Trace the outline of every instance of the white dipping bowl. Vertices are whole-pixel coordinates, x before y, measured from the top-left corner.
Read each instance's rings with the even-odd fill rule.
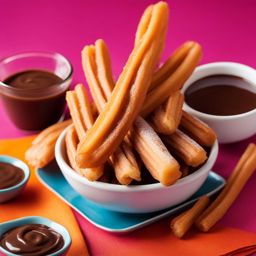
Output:
[[[230,143],[240,141],[250,137],[256,133],[256,109],[241,114],[225,116],[222,116],[207,114],[196,110],[191,107],[185,102],[183,106],[184,110],[193,115],[197,117],[208,124],[217,134],[218,139],[219,143]],[[252,84],[252,88],[248,88],[248,90],[252,90],[256,93],[256,70],[248,66],[239,63],[229,62],[216,62],[203,65],[196,68],[194,72],[184,85],[182,91],[185,92],[191,84],[198,80],[208,76],[217,75],[231,75],[239,77],[244,79],[248,81]],[[242,86],[241,88],[247,89]]]
[[[129,186],[105,183],[96,181],[92,182],[81,176],[69,166],[66,153],[65,137],[68,127],[63,132],[58,139],[55,149],[55,155],[57,163],[68,183],[82,196],[107,209],[120,212],[133,213],[141,213],[152,212],[167,208],[183,202],[195,193],[199,189],[206,179],[209,172],[216,160],[218,152],[218,143],[216,141],[212,148],[208,159],[203,166],[193,173],[179,180],[174,184],[170,186],[165,186],[159,183],[144,185],[131,185]]]

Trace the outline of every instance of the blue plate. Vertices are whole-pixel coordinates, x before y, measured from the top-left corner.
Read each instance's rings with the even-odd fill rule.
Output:
[[[104,209],[98,205],[86,199],[78,194],[67,182],[56,164],[51,164],[45,168],[37,170],[37,175],[40,181],[49,189],[94,225],[106,231],[119,233],[124,232],[128,232],[150,224],[162,218],[181,211],[188,207],[201,196],[206,194],[211,196],[220,190],[225,184],[225,180],[217,174],[213,172],[210,173],[207,179],[200,189],[189,199],[183,203],[173,207],[153,213],[133,214],[116,212]]]

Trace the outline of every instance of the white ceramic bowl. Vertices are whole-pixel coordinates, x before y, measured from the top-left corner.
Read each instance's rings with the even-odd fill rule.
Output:
[[[236,115],[222,116],[212,115],[200,112],[192,108],[185,102],[183,108],[188,112],[197,117],[208,124],[214,129],[217,134],[218,140],[221,143],[227,143],[236,142],[248,138],[256,133],[256,109],[252,110],[248,112]],[[253,85],[252,88],[255,88],[254,92],[256,92],[256,74],[256,70],[248,66],[242,64],[231,62],[216,62],[207,64],[197,67],[191,77],[187,81],[184,85],[183,92],[185,92],[187,88],[197,80],[201,79],[207,76],[223,74],[221,75],[232,75],[240,77],[247,80]]]
[[[102,182],[91,182],[77,174],[69,165],[67,162],[65,143],[65,135],[68,128],[66,128],[59,137],[55,149],[55,154],[56,160],[64,176],[70,185],[81,195],[87,199],[99,204],[103,207],[115,211],[133,213],[141,213],[157,211],[166,208],[176,205],[184,201],[194,194],[201,186],[206,179],[210,170],[212,167],[217,157],[218,151],[218,143],[216,141],[211,150],[209,158],[205,164],[202,167],[192,174],[179,180],[174,184],[168,187],[158,183],[146,185],[134,185],[128,186],[104,183]]]

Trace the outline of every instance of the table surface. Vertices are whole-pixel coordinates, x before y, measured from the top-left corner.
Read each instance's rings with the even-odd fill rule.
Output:
[[[60,52],[70,60],[74,68],[73,84],[80,82],[86,83],[81,66],[80,52],[84,45],[93,43],[97,38],[103,38],[109,46],[115,75],[119,74],[133,46],[134,35],[138,21],[145,7],[154,1],[142,0],[109,1],[76,0],[70,1],[34,0],[0,0],[1,11],[0,58],[17,52],[39,50]],[[215,61],[234,61],[256,67],[255,52],[256,39],[255,34],[255,20],[256,2],[252,0],[193,0],[174,0],[169,2],[170,6],[170,23],[166,46],[163,56],[163,61],[178,46],[186,40],[196,40],[202,45],[204,54],[202,63],[207,63]],[[222,224],[240,228],[251,231],[256,232],[256,205],[254,199],[251,195],[255,195],[256,189],[254,185],[256,181],[255,174],[223,220]],[[214,169],[225,177],[229,174],[236,161],[249,142],[256,142],[255,136],[243,142],[230,145],[221,146],[219,156]],[[0,138],[13,138],[26,135],[31,133],[18,130],[11,124],[0,103]],[[84,233],[90,224],[77,214],[76,215]]]

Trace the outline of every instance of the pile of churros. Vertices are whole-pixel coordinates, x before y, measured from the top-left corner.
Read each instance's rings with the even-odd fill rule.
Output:
[[[145,184],[144,176],[150,176],[153,181],[168,186],[197,169],[207,160],[209,150],[216,140],[216,134],[209,126],[183,110],[184,95],[180,91],[184,83],[192,73],[200,60],[202,54],[200,45],[195,42],[186,42],[179,48],[159,67],[158,63],[164,48],[165,38],[167,32],[169,11],[167,3],[161,2],[147,7],[139,23],[135,37],[134,47],[117,81],[113,79],[110,54],[107,46],[103,40],[98,40],[92,45],[85,46],[82,52],[82,65],[93,101],[90,101],[88,93],[82,84],[76,85],[73,91],[67,91],[66,98],[72,119],[54,125],[41,132],[35,139],[26,153],[26,159],[34,167],[43,167],[54,159],[54,147],[57,139],[64,129],[69,126],[65,138],[67,155],[70,165],[77,173],[91,181],[98,181],[124,185],[137,184]],[[207,196],[201,197],[192,208],[172,220],[171,225],[174,234],[179,238],[183,237],[194,223],[202,231],[207,231],[224,215],[256,168],[256,148],[255,144],[250,144],[238,163],[223,190],[212,204]]]
[[[82,64],[86,80],[89,87],[93,102],[90,102],[88,93],[82,84],[76,85],[73,91],[67,91],[66,98],[72,120],[56,124],[42,132],[33,142],[32,146],[26,153],[26,160],[35,167],[43,167],[54,158],[54,145],[59,134],[69,125],[73,123],[68,130],[65,138],[67,154],[70,164],[74,170],[84,177],[91,181],[101,181],[124,185],[135,184],[145,184],[143,172],[149,172],[153,180],[167,186],[173,184],[180,178],[188,175],[207,160],[207,150],[212,146],[216,139],[215,133],[209,126],[182,110],[184,96],[180,90],[199,62],[202,54],[200,45],[195,42],[186,42],[179,48],[159,67],[159,61],[164,47],[168,24],[169,11],[167,3],[161,2],[147,7],[139,23],[136,33],[134,47],[117,81],[113,79],[110,54],[107,46],[103,40],[97,40],[94,45],[85,46],[82,52]]]

